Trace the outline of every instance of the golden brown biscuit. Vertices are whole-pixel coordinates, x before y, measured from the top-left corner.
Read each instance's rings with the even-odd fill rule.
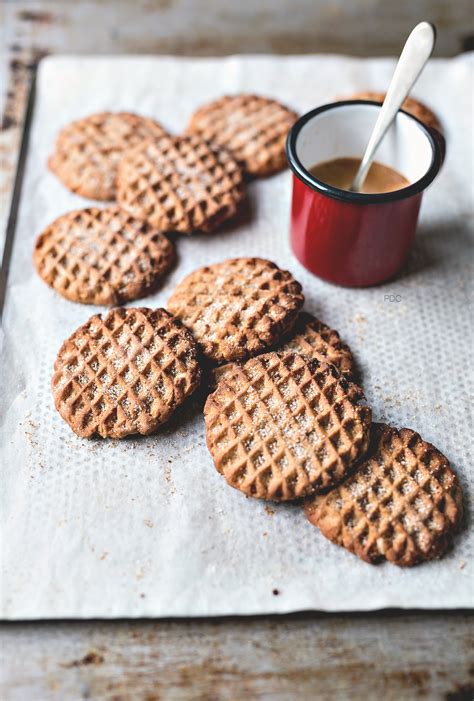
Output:
[[[39,274],[45,282],[66,298],[78,302],[101,305],[116,305],[145,295],[155,288],[170,269],[175,259],[174,245],[163,234],[150,227],[148,223],[135,219],[114,205],[101,209],[94,207],[71,212],[60,217],[50,224],[37,238],[33,256],[35,265]]]
[[[183,136],[179,137],[165,137],[158,141],[147,143],[127,154],[120,163],[117,182],[117,200],[120,206],[132,215],[146,220],[152,225],[163,231],[174,231],[189,234],[199,231],[209,233],[226,220],[232,218],[236,213],[245,196],[243,173],[233,157],[222,148],[205,142],[198,136]]]
[[[354,374],[354,359],[348,346],[340,340],[339,333],[308,313],[302,312],[299,316],[289,338],[277,349],[281,352],[296,352],[306,356],[330,363],[340,372],[348,378]]]
[[[397,430],[384,424],[374,426],[370,452],[357,471],[342,484],[327,494],[309,497],[305,505],[306,516],[328,539],[354,553],[367,562],[374,563],[385,559],[399,566],[410,566],[441,555],[449,543],[451,535],[460,523],[462,512],[462,498],[461,487],[445,456],[410,429]]]
[[[277,342],[292,325],[304,300],[300,285],[288,271],[281,270],[276,264],[262,258],[235,258],[199,269],[187,276],[177,287],[168,302],[168,307],[194,335],[204,355],[213,362],[220,363],[236,360],[243,360],[264,350]]]
[[[153,120],[134,114],[123,112],[115,113],[106,112],[91,115],[67,125],[60,131],[56,141],[54,153],[50,157],[48,161],[49,168],[63,183],[67,188],[84,197],[96,200],[114,200],[116,193],[116,180],[118,163],[127,150],[136,146],[146,139],[158,140],[167,133],[161,125]]]
[[[110,311],[104,318],[100,315],[92,316],[87,323],[77,329],[62,345],[55,362],[52,387],[56,409],[77,435],[88,438],[97,435],[104,437],[122,438],[130,434],[149,434],[169,419],[178,406],[196,389],[200,380],[200,369],[197,359],[197,347],[190,333],[165,309],[129,308],[118,308]]]
[[[288,131],[297,119],[297,114],[277,101],[252,94],[240,94],[242,95],[225,96],[201,107],[192,116],[186,132],[199,134],[205,139],[219,144],[230,150],[248,173],[255,176],[265,176],[280,170],[286,166],[285,144]]]
[[[361,403],[363,395],[360,389],[343,378],[332,365],[291,352],[283,355],[273,352],[250,359],[242,366],[237,365],[219,383],[216,390],[207,399],[204,410],[207,444],[217,469],[231,486],[252,497],[276,500],[291,500],[330,488],[349,475],[363,456],[368,446],[371,417],[371,410]]]

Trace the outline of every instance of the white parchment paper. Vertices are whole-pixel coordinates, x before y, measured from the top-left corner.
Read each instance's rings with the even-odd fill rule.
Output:
[[[473,605],[472,530],[467,525],[446,558],[406,571],[390,565],[370,566],[327,541],[306,521],[300,505],[276,505],[248,499],[227,486],[215,470],[205,447],[203,419],[196,399],[155,436],[122,441],[78,439],[55,411],[49,384],[54,358],[63,339],[97,310],[67,301],[46,286],[34,272],[31,256],[35,236],[56,216],[89,203],[67,191],[45,166],[57,132],[63,124],[94,111],[125,109],[156,117],[171,130],[181,131],[193,109],[203,102],[227,92],[254,91],[279,98],[301,112],[356,90],[385,88],[395,65],[393,60],[360,60],[329,56],[304,57],[234,57],[216,60],[136,57],[94,58],[57,57],[44,60],[40,67],[30,143],[4,313],[1,396],[2,530],[1,612],[5,618],[178,616],[283,612],[306,609],[363,610],[385,607],[467,607]],[[472,265],[472,55],[455,60],[431,60],[415,92],[441,115],[448,140],[447,158],[442,173],[425,196],[415,249],[404,272],[392,283],[366,290],[342,289],[320,281],[303,269],[289,249],[288,234],[291,175],[287,172],[250,184],[250,213],[238,224],[213,235],[178,239],[179,263],[161,292],[139,302],[151,306],[163,306],[180,278],[196,267],[238,255],[263,255],[290,269],[303,284],[307,309],[338,329],[355,353],[375,418],[414,428],[448,455],[465,489],[468,517],[473,464],[469,396],[472,385],[472,336],[469,317]]]

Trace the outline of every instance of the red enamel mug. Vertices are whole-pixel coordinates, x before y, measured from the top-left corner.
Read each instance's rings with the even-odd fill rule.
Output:
[[[444,155],[444,140],[439,132],[426,126],[407,112],[400,111],[376,154],[377,161],[398,171],[410,182],[409,186],[395,191],[377,194],[354,193],[334,187],[315,178],[308,170],[321,162],[344,157],[361,158],[379,113],[381,104],[360,100],[332,103],[315,109],[302,116],[290,130],[287,141],[287,157],[293,173],[293,189],[291,219],[291,244],[296,257],[311,272],[323,279],[343,286],[358,287],[375,285],[394,276],[404,264],[414,239],[423,191],[433,181],[440,169]]]

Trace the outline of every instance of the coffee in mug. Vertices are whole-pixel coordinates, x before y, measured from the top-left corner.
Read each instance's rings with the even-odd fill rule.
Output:
[[[349,191],[362,159],[345,157],[332,159],[315,165],[309,169],[312,175],[319,180],[340,189]],[[406,178],[393,168],[374,161],[371,165],[363,184],[361,192],[367,194],[386,193],[407,187],[410,183]]]

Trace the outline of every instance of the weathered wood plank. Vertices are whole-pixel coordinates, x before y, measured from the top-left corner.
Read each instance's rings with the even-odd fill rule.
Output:
[[[393,55],[399,53],[401,42],[415,23],[423,19],[434,21],[439,29],[437,55],[454,55],[462,50],[466,38],[473,27],[472,8],[469,0],[417,0],[416,4],[408,0],[390,4],[382,0],[291,0],[266,0],[233,2],[229,0],[202,0],[195,2],[188,0],[83,0],[76,2],[65,0],[5,0],[6,21],[16,25],[13,40],[20,43],[28,36],[37,49],[57,52],[106,53],[177,53],[191,55],[217,55],[233,53],[304,53],[335,52],[359,55]]]
[[[404,700],[417,699],[474,699],[474,640],[472,619],[461,613],[431,614],[320,615],[316,614],[193,621],[2,624],[0,634],[3,652],[3,690],[1,696],[5,701],[91,699],[103,701],[136,699],[159,700],[212,699],[216,701],[311,699],[325,700],[366,699]]]

